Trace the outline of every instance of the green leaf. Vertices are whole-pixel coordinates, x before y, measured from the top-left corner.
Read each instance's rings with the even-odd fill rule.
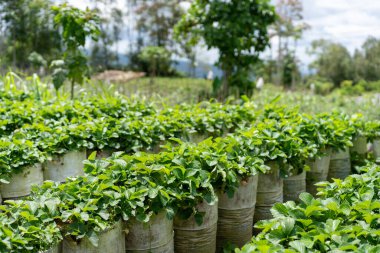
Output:
[[[283,204],[279,203],[277,203],[272,207],[271,212],[275,217],[282,216],[286,216],[288,213],[287,207]]]
[[[87,237],[93,246],[98,247],[99,238],[98,238],[97,234],[93,231],[89,231],[89,234],[88,232]]]
[[[92,152],[88,158],[88,160],[93,161],[96,159],[97,152],[95,151],[93,152]]]
[[[311,205],[313,200],[314,200],[314,198],[310,193],[304,192],[300,194],[299,197],[301,201],[307,205]]]
[[[103,210],[102,210],[98,213],[100,217],[101,217],[105,220],[109,220],[110,215],[107,211]]]
[[[197,212],[194,216],[194,218],[196,222],[197,225],[199,226],[203,224],[203,216],[205,216],[201,213]]]
[[[297,241],[292,241],[288,244],[293,248],[295,249],[299,252],[302,253],[306,253],[307,251],[306,252],[306,247],[304,243],[302,241],[296,240]]]
[[[80,215],[82,220],[84,221],[88,221],[89,219],[89,214],[86,212],[82,212]]]

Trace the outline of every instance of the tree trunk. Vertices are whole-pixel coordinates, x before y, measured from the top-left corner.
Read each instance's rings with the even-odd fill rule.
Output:
[[[277,85],[282,85],[283,67],[282,60],[283,60],[282,43],[282,38],[280,33],[279,35],[279,41],[278,54],[277,71]]]
[[[224,73],[222,85],[218,93],[218,99],[221,101],[223,101],[228,97],[229,93],[229,80],[232,72],[230,67],[228,66],[227,65],[224,69]]]
[[[14,45],[12,57],[13,57],[12,62],[13,60],[13,65],[14,69],[17,69],[16,64],[17,66],[16,53],[16,41],[14,33],[15,34],[14,32],[13,35],[13,45]]]
[[[297,75],[296,71],[297,69],[297,65],[295,64],[292,72],[292,89],[294,89],[296,85],[296,81]],[[294,46],[293,63],[297,63],[296,62],[296,56],[298,44],[298,42],[296,38],[294,40]]]
[[[74,98],[74,89],[75,83],[73,80],[71,83],[71,100],[75,99]]]

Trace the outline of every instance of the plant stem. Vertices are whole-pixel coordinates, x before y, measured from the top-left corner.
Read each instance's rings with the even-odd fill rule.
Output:
[[[75,99],[74,98],[74,87],[75,83],[73,80],[71,83],[71,100]]]

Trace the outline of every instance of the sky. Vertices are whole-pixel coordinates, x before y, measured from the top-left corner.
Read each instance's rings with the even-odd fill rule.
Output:
[[[360,48],[368,36],[380,37],[380,0],[302,0],[304,9],[304,19],[312,28],[305,32],[302,39],[299,43],[298,56],[303,64],[304,69],[312,61],[312,57],[307,54],[307,49],[313,40],[322,38],[341,43],[345,46],[353,53],[356,48]],[[212,63],[217,60],[218,55],[216,50],[209,51],[205,49],[201,49],[199,55],[200,60]],[[84,8],[88,4],[89,0],[68,0],[72,4]],[[118,47],[127,50],[128,46],[128,41],[122,41]],[[118,0],[117,5],[124,8],[125,0]],[[273,41],[274,47],[277,42]]]
[[[304,33],[302,41],[300,43],[300,47],[298,54],[301,59],[305,64],[309,63],[312,59],[307,55],[306,50],[310,45],[313,40],[323,38],[338,42],[347,47],[352,54],[355,49],[360,47],[369,36],[380,37],[380,0],[303,0],[305,22],[311,26],[310,30]]]

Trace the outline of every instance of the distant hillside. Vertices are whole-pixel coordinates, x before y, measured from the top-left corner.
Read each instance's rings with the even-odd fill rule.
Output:
[[[195,77],[200,78],[206,78],[208,74],[209,71],[212,70],[215,78],[216,75],[217,76],[221,77],[222,75],[222,71],[217,67],[209,64],[203,63],[198,63],[198,65],[195,70]],[[191,65],[189,61],[176,61],[176,62],[173,66],[177,71],[190,75],[191,68],[190,67]]]
[[[216,75],[217,76],[221,77],[222,75],[222,71],[217,67],[210,64],[204,63],[198,63],[198,65],[195,70],[195,77],[198,78],[206,78],[208,74],[209,71],[212,70],[215,78]],[[185,74],[186,75],[190,75],[190,70],[191,72],[190,65],[191,65],[189,61],[181,60],[175,60],[174,64],[173,62],[173,67],[178,71]],[[129,57],[125,55],[120,55],[119,58],[121,64],[124,65],[128,65],[129,63]]]

